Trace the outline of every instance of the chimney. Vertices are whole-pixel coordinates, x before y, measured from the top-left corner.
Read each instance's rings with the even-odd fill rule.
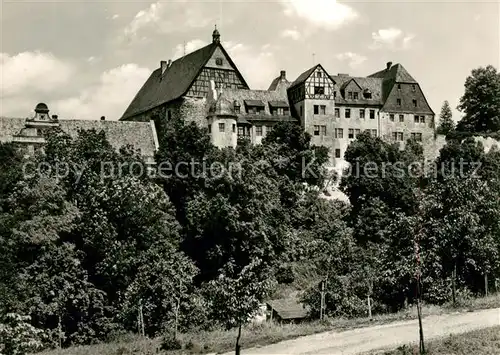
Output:
[[[392,66],[393,63],[391,62],[387,62],[387,70],[389,70]]]
[[[105,120],[105,116],[101,116],[100,120],[103,121]]]
[[[160,61],[161,74],[163,75],[166,70],[168,66],[167,67],[167,62],[163,60]]]
[[[349,74],[345,73],[338,73],[338,76],[341,77],[349,77]]]
[[[282,80],[286,80],[286,72],[285,70],[281,70],[280,75],[280,79]]]

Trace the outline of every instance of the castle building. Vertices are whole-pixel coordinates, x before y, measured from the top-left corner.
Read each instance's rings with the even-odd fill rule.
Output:
[[[23,152],[25,156],[33,156],[38,150],[43,150],[47,136],[53,128],[59,128],[71,137],[76,138],[80,130],[87,130],[94,129],[98,132],[103,131],[112,147],[117,150],[126,146],[132,147],[144,160],[147,164],[154,164],[155,153],[158,148],[158,140],[154,123],[152,122],[131,122],[109,121],[103,117],[99,120],[85,120],[61,119],[56,115],[49,115],[49,107],[44,103],[38,103],[35,108],[35,113],[33,117],[28,118],[6,117],[0,117],[0,143],[12,143]]]
[[[418,83],[401,64],[388,63],[384,69],[366,77],[356,77],[345,74],[330,75],[320,63],[307,70],[291,83],[287,80],[285,70],[274,79],[267,90],[251,90],[236,66],[220,42],[220,34],[216,28],[212,35],[212,43],[174,61],[162,61],[133,99],[120,120],[127,121],[171,120],[178,118],[188,121],[194,121],[207,128],[213,144],[220,147],[235,146],[239,137],[245,137],[257,145],[277,122],[286,121],[295,122],[311,135],[313,144],[326,146],[330,149],[331,165],[335,166],[343,161],[343,156],[348,145],[363,131],[390,141],[399,142],[403,147],[406,140],[412,138],[422,142],[424,146],[433,144],[435,137],[435,115]]]

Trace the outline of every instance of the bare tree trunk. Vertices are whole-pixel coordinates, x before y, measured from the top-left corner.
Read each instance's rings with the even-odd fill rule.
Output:
[[[180,296],[177,300],[176,308],[175,313],[175,339],[178,339],[178,327],[179,319],[180,301]]]
[[[488,290],[488,274],[486,271],[484,274],[485,290],[485,295],[487,298],[489,293]]]
[[[455,285],[457,274],[457,264],[456,259],[454,263],[454,268],[452,274],[452,301],[455,306],[456,303],[456,283]]]
[[[420,284],[420,280],[418,278],[417,285],[417,290],[418,294],[417,301],[417,308],[419,324],[419,336],[420,340],[419,344],[420,352],[421,355],[425,354],[425,347],[423,329],[422,321],[421,300]]]
[[[58,345],[60,350],[62,347],[62,332],[61,317],[62,316],[58,315],[58,341],[59,339]]]
[[[372,319],[372,315],[371,304],[371,300],[370,295],[369,293],[367,298],[368,308],[368,316],[371,321]]]
[[[239,344],[239,343],[241,336],[241,329],[242,327],[241,322],[238,329],[238,334],[236,342],[235,355],[240,355],[240,351],[241,347]]]

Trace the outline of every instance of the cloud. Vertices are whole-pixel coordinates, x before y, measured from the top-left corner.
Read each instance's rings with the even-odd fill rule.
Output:
[[[374,50],[382,48],[395,50],[408,49],[412,46],[412,41],[416,36],[412,34],[405,34],[402,30],[397,28],[391,27],[392,28],[381,29],[376,32],[373,32],[372,35],[373,42],[369,48]]]
[[[350,52],[344,52],[346,53],[342,53],[335,55],[338,60],[344,61],[348,60],[349,61],[349,65],[352,69],[353,68],[357,67],[363,63],[368,59],[364,56],[356,53]]]
[[[4,99],[18,95],[29,96],[33,96],[42,93],[46,93],[50,92],[69,81],[75,69],[69,64],[57,58],[50,53],[36,52],[23,52],[12,56],[6,53],[0,53],[0,99]]]
[[[188,54],[194,51],[207,45],[208,45],[208,42],[200,39],[196,39],[185,43],[185,45],[183,44],[178,44],[175,49],[173,55],[173,60],[177,59],[181,57],[185,54]]]
[[[118,120],[137,92],[151,73],[150,69],[140,67],[136,64],[125,64],[109,70],[101,74],[98,83],[84,89],[76,96],[56,101],[50,108],[62,118],[89,119],[96,119],[101,116],[105,116],[112,120]]]
[[[223,45],[247,82],[251,89],[267,89],[274,78],[279,76],[279,71],[276,58],[270,48],[265,46],[258,49],[257,48],[240,43],[232,42],[228,42]]]
[[[132,41],[142,37],[141,32],[147,32],[160,33],[162,34],[187,31],[194,28],[203,28],[214,22],[215,17],[209,14],[214,11],[214,7],[209,3],[197,3],[195,7],[191,4],[187,4],[188,0],[180,0],[173,2],[159,2],[153,3],[146,9],[139,11],[128,25],[124,28],[123,35],[123,40]]]
[[[280,0],[285,8],[284,12],[287,16],[303,18],[312,24],[327,30],[335,30],[352,21],[358,18],[359,16],[355,10],[347,5],[339,3],[335,0]]]
[[[294,40],[298,40],[301,38],[301,34],[298,30],[294,29],[286,29],[282,31],[281,36],[286,38],[290,38]]]

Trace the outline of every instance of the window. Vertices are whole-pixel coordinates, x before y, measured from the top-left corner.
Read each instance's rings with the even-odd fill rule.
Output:
[[[322,77],[322,72],[317,72],[317,77],[320,78]]]
[[[389,118],[390,120],[390,121],[394,122],[395,118],[394,114],[390,114]]]
[[[393,132],[392,135],[393,140],[396,141],[403,141],[404,139],[403,132]]]
[[[354,139],[354,129],[350,129],[352,128],[348,129],[348,138],[350,139]]]
[[[420,123],[424,123],[425,125],[425,116],[420,116]]]
[[[335,131],[335,138],[339,139],[343,139],[343,129],[341,128],[336,128]]]
[[[218,124],[219,128],[219,132],[225,132],[225,123],[220,123]]]
[[[321,125],[323,126],[320,126],[321,131],[321,135],[326,136],[326,125]]]
[[[359,117],[362,119],[366,118],[365,117],[365,111],[364,109],[360,109],[359,113]]]
[[[415,107],[419,106],[417,104],[417,100],[415,99],[411,100],[413,101],[413,106]]]
[[[223,59],[221,58],[216,58],[216,65],[220,65],[219,66],[223,65]]]
[[[238,127],[238,136],[244,136],[245,131],[244,128],[245,127],[240,127],[242,126]]]
[[[168,110],[167,112],[168,120],[171,120],[172,116],[172,114],[171,110]]]
[[[415,92],[416,90],[416,86],[414,83],[412,86],[412,91]]]
[[[375,117],[375,110],[370,110],[370,119],[374,119]]]
[[[351,100],[353,99],[353,92],[348,92],[348,99]]]
[[[398,90],[401,90],[401,84],[398,84],[397,86]]]
[[[256,132],[256,136],[262,136],[263,132],[262,126],[258,125],[260,126],[255,126]]]
[[[339,149],[335,149],[335,158],[341,158],[341,150]]]
[[[358,92],[354,92],[353,95],[354,100],[358,100],[359,96],[358,97],[359,93]]]
[[[240,113],[240,106],[239,104],[235,104],[234,107],[234,112],[236,113]]]
[[[340,110],[339,108],[335,108],[335,116],[336,118],[340,118]]]
[[[211,131],[211,125],[208,125],[208,132],[210,135]]]
[[[324,93],[324,87],[322,86],[315,86],[314,89],[314,94],[317,95],[323,95]]]
[[[271,126],[266,126],[266,134],[270,133],[272,131],[273,127]]]
[[[248,107],[247,109],[247,113],[252,114],[256,114],[257,112],[257,108],[255,107]]]
[[[365,94],[364,95],[365,99],[372,99],[372,93],[368,91],[363,93]]]
[[[399,122],[404,122],[404,115],[400,114],[399,117]]]
[[[397,105],[400,106],[401,106],[401,100],[399,97],[397,100]]]
[[[417,115],[414,116],[414,121],[415,123],[419,123],[420,121],[419,120],[419,116]]]
[[[371,134],[373,137],[377,137],[377,130],[376,129],[372,129],[371,132]]]
[[[321,115],[325,115],[326,113],[326,106],[324,105],[320,105],[320,113]]]
[[[236,124],[232,124],[232,132],[235,133],[236,133]]]
[[[338,97],[337,96],[337,92],[335,90],[334,92],[334,98]]]
[[[320,127],[319,125],[315,125],[314,128],[314,136],[319,136],[320,134]]]
[[[411,133],[411,138],[417,141],[422,141],[422,133]]]
[[[361,130],[359,129],[355,129],[355,137],[357,137],[361,132]]]
[[[314,114],[317,115],[319,114],[319,106],[318,105],[314,105]]]
[[[349,118],[351,117],[350,113],[351,115],[351,110],[347,108],[345,110],[345,118]]]

